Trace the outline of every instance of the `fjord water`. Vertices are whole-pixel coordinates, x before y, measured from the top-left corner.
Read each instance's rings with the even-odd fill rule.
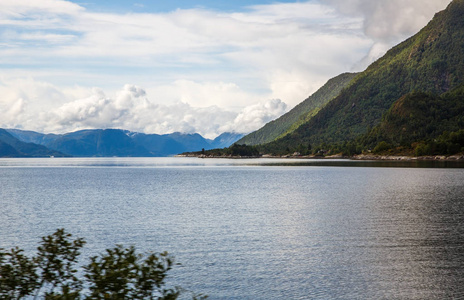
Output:
[[[63,227],[76,236],[87,238],[84,257],[97,254],[116,244],[135,245],[141,251],[169,251],[181,265],[174,268],[169,279],[176,285],[209,295],[212,299],[464,299],[464,168],[446,168],[442,165],[423,165],[415,163],[387,164],[348,161],[256,160],[223,160],[187,158],[118,158],[56,159],[0,159],[0,247],[20,246],[30,252],[36,248],[39,238]]]

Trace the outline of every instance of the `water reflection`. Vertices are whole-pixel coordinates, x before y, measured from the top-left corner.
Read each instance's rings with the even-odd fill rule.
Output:
[[[369,270],[368,275],[374,284],[365,289],[373,297],[391,299],[444,299],[453,296],[463,297],[462,290],[456,290],[456,286],[463,286],[463,258],[464,242],[463,238],[464,206],[460,195],[464,195],[464,188],[457,177],[453,176],[453,172],[443,172],[436,170],[425,173],[409,170],[383,172],[380,168],[373,180],[368,180],[364,191],[358,187],[358,197],[365,198],[360,201],[369,205],[364,213],[358,213],[357,217],[362,216],[361,227],[354,228],[352,233],[365,234],[351,246],[360,248],[354,261],[363,264],[361,270]]]
[[[173,270],[172,279],[183,287],[209,294],[214,299],[429,299],[464,298],[464,201],[464,169],[384,168],[358,167],[358,162],[328,162],[346,164],[352,167],[313,165],[321,162],[309,162],[309,166],[252,165],[253,160],[149,159],[110,159],[49,159],[50,163],[39,160],[2,160],[0,171],[0,197],[2,208],[0,212],[0,247],[20,246],[34,250],[39,237],[61,227],[88,240],[85,255],[93,255],[117,243],[135,244],[142,250],[169,250],[183,265]]]
[[[374,167],[378,168],[382,167],[395,168],[464,168],[464,161],[424,160],[398,161],[384,161],[376,160],[372,161],[337,159],[304,159],[282,158],[232,159],[213,158],[175,157],[148,157],[144,158],[118,157],[96,157],[93,158],[0,158],[0,167],[27,167],[31,168],[36,167],[116,167],[149,168],[178,167],[182,168],[195,167],[218,167],[241,166],[304,166],[337,167]]]
[[[357,169],[355,173],[348,169],[316,169],[302,173],[294,170],[291,176],[280,180],[280,189],[267,196],[268,205],[274,204],[276,208],[272,210],[275,214],[268,224],[272,231],[273,242],[269,245],[273,260],[284,268],[285,280],[279,280],[279,287],[286,286],[286,292],[293,289],[304,290],[310,299],[443,299],[463,296],[464,242],[463,235],[464,205],[460,195],[464,195],[464,188],[461,184],[462,172],[434,170],[424,173],[417,169]],[[289,296],[274,290],[274,294],[284,298]],[[287,268],[293,272],[285,272]]]

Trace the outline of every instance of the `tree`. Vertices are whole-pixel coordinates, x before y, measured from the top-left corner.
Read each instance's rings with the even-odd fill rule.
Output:
[[[165,283],[167,273],[174,264],[174,259],[166,252],[144,255],[137,252],[134,246],[126,248],[119,244],[112,249],[107,249],[105,253],[90,258],[90,263],[78,270],[80,251],[86,242],[83,238],[72,239],[72,235],[68,233],[63,229],[58,229],[54,234],[42,238],[40,245],[37,249],[37,255],[31,258],[27,257],[21,249],[15,248],[4,253],[4,249],[0,249],[0,299],[23,299],[32,296],[36,299],[57,300],[69,300],[128,299],[175,300],[184,291],[180,288],[168,288]],[[197,300],[205,300],[208,296],[192,294],[192,299]],[[84,276],[78,276],[79,272]]]
[[[18,248],[10,249],[10,252],[3,252],[3,249],[0,249],[0,299],[20,299],[28,295],[31,295],[38,286],[38,276],[36,273],[36,266],[33,260],[24,255],[22,250]]]
[[[146,258],[142,255],[138,254],[133,246],[128,248],[119,245],[112,249],[107,249],[105,254],[91,258],[91,263],[85,267],[86,272],[85,277],[89,280],[90,284],[89,288],[91,292],[89,299],[175,299],[179,296],[180,292],[178,288],[168,289],[164,288],[166,273],[172,268],[173,260],[166,252],[157,254],[153,253]]]
[[[374,153],[380,153],[388,150],[391,149],[391,145],[384,141],[382,141],[377,144],[377,145],[373,150]]]
[[[40,293],[42,288],[46,289],[45,294],[45,298],[52,298],[58,295],[66,296],[66,299],[78,299],[78,296],[82,289],[82,281],[76,277],[77,270],[75,266],[78,261],[80,250],[86,243],[81,237],[71,241],[72,236],[63,229],[59,229],[51,235],[42,238],[42,242],[38,248],[38,254],[35,260],[37,267],[40,271],[40,278],[39,287],[36,292],[35,299]]]

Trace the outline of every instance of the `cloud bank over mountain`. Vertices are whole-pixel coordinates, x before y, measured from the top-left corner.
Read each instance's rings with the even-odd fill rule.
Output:
[[[248,132],[260,127],[281,115],[286,111],[286,104],[277,99],[269,100],[248,106],[237,112],[223,109],[217,106],[201,107],[193,107],[187,103],[182,102],[166,105],[153,103],[143,88],[132,85],[126,85],[112,97],[108,97],[101,89],[93,89],[87,97],[59,104],[55,108],[37,113],[39,109],[32,104],[29,108],[28,103],[32,100],[29,95],[18,92],[9,95],[9,102],[3,104],[0,111],[0,127],[33,128],[41,132],[49,132],[60,133],[84,129],[111,128],[120,128],[138,132],[163,134],[172,132],[199,133],[203,136],[213,138],[223,132]],[[48,94],[56,93],[56,98],[66,97],[51,86],[44,83],[35,85],[45,90],[43,93]],[[6,87],[0,87],[0,93],[4,90],[13,90]],[[19,101],[17,96],[22,96]],[[33,90],[32,94],[37,94]]]
[[[78,2],[60,0],[22,1],[5,0],[0,2],[0,92],[1,126],[49,132],[60,132],[84,128],[119,127],[151,133],[166,133],[174,131],[197,132],[210,136],[218,135],[222,130],[253,131],[297,104],[319,88],[330,78],[346,71],[362,68],[382,54],[398,40],[413,34],[429,20],[435,12],[445,7],[449,0],[402,1],[356,0],[327,0],[253,5],[251,0],[249,6],[237,11],[224,11],[206,8],[182,9],[160,12],[93,10]]]
[[[452,0],[436,0],[432,1],[416,0],[391,0],[387,1],[381,0],[321,0],[334,8],[342,14],[353,17],[361,17],[363,20],[363,30],[366,36],[373,40],[374,44],[364,59],[358,64],[358,68],[364,68],[370,63],[384,54],[389,48],[416,33],[430,21],[436,12],[444,9]]]

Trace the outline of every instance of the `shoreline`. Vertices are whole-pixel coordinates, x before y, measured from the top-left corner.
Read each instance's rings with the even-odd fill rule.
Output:
[[[396,161],[457,161],[464,160],[464,154],[445,156],[447,155],[424,156],[415,157],[415,156],[387,155],[368,155],[363,154],[359,155],[355,155],[349,159],[356,160],[373,160]]]
[[[201,154],[198,155],[194,154],[179,154],[174,157],[186,157],[209,158],[237,159],[252,159],[265,158],[288,159],[305,159],[328,160],[339,159],[352,160],[367,161],[371,160],[382,161],[460,161],[464,160],[464,154],[460,154],[447,156],[443,155],[427,156],[420,156],[420,157],[401,155],[379,155],[363,154],[351,156],[334,155],[330,156],[316,156],[312,155],[306,156],[295,156],[291,155],[277,156],[270,155],[254,156],[217,156]]]

